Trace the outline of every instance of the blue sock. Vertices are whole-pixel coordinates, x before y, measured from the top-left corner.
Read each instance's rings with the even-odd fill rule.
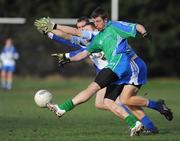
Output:
[[[149,118],[149,117],[145,115],[141,120],[141,122],[145,127],[147,129],[152,131],[156,129],[156,128],[153,123]]]
[[[157,110],[158,112],[160,109],[160,108],[156,101],[151,100],[150,99],[147,107],[153,109]]]

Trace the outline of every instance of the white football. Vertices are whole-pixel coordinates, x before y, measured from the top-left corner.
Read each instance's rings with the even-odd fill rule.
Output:
[[[47,103],[51,103],[52,101],[53,96],[52,93],[48,92],[50,91],[44,90],[40,90],[36,92],[34,98],[35,103],[40,107],[44,108],[45,106],[46,108]]]

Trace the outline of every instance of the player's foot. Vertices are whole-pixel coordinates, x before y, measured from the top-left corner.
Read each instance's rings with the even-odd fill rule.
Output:
[[[141,133],[144,135],[152,135],[160,133],[159,132],[157,128],[156,128],[153,130],[149,130],[144,128]]]
[[[171,109],[168,108],[165,103],[164,100],[158,100],[158,102],[157,102],[160,108],[160,111],[159,112],[163,115],[164,115],[167,120],[171,121],[173,118],[173,111],[172,113]]]
[[[59,108],[57,104],[53,104],[49,103],[47,105],[48,110],[49,109],[57,115],[58,117],[62,117],[66,111]]]
[[[131,128],[130,131],[130,136],[138,136],[141,132],[143,128],[143,126],[141,122],[137,121],[136,120],[136,124],[135,127]]]

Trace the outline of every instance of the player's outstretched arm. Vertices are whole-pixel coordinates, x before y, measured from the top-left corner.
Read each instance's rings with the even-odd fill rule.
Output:
[[[55,29],[60,30],[68,34],[69,34],[81,37],[82,35],[82,31],[73,27],[62,25],[58,25],[58,23]]]
[[[69,58],[71,62],[74,62],[82,60],[88,57],[90,54],[87,50],[85,50],[81,52],[74,56]]]
[[[73,52],[67,53],[59,53],[51,54],[51,56],[56,58],[58,61],[58,63],[60,67],[64,66],[64,65],[69,63],[71,62],[75,62],[80,61],[84,59],[90,55],[85,49],[80,49],[78,50]]]
[[[68,26],[60,25],[56,24],[52,21],[51,20],[48,16],[47,18],[45,17],[41,18],[37,20],[35,20],[34,24],[37,28],[38,29],[42,30],[46,33],[51,32],[54,30],[60,30],[68,34],[79,36],[80,36],[82,35],[81,30],[79,30],[75,28]]]
[[[70,40],[72,35],[66,33],[60,30],[55,29],[57,30],[52,30],[52,34],[53,32],[54,34],[67,40]]]

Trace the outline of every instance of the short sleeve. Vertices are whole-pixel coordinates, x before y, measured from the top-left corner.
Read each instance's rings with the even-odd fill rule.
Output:
[[[136,24],[132,23],[130,23],[119,21],[121,22],[112,22],[111,26],[112,24],[112,26],[122,38],[136,37],[134,36],[136,36]]]

